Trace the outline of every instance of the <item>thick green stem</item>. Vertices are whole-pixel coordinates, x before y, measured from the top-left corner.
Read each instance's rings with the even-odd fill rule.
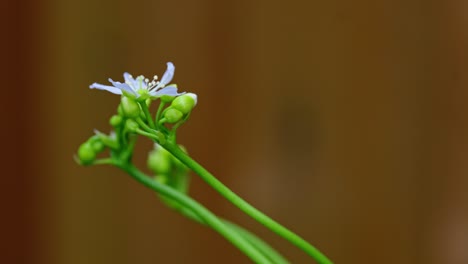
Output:
[[[189,208],[201,219],[215,230],[222,235],[229,241],[247,255],[250,259],[256,263],[267,264],[272,263],[268,259],[249,243],[240,235],[229,228],[211,212],[194,200],[168,186],[162,184],[148,177],[131,164],[115,164],[125,171],[136,180],[146,186],[155,191],[176,201],[185,207]]]
[[[280,254],[269,245],[259,238],[247,230],[235,224],[221,218],[220,218],[226,226],[239,234],[253,246],[272,261],[272,263],[279,264],[288,264],[289,262]],[[194,213],[185,207],[175,208],[175,209],[188,218],[205,225],[207,224]]]
[[[333,262],[317,249],[299,236],[264,214],[237,195],[217,179],[209,172],[186,154],[175,144],[164,144],[163,147],[196,173],[206,182],[228,200],[244,212],[274,232],[292,243],[304,251],[312,257],[319,263],[324,264],[330,264]]]

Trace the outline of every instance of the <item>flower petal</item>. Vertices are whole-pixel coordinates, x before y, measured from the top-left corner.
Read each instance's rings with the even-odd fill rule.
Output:
[[[178,93],[177,90],[177,86],[175,85],[169,85],[171,86],[167,86],[160,90],[156,91],[153,91],[149,93],[153,96],[160,96],[164,95],[177,96],[185,93],[186,92],[180,93]]]
[[[135,80],[135,85],[132,87],[137,90],[137,91],[141,89],[147,89],[148,85],[148,84],[145,79],[147,79],[142,75],[138,76]]]
[[[109,83],[110,81],[113,85],[114,86],[122,90],[128,91],[127,92],[132,94],[137,95],[136,91],[134,91],[130,85],[121,83],[119,82],[117,82],[113,81],[110,77],[109,79]]]
[[[160,81],[158,86],[162,87],[168,84],[172,79],[174,75],[175,67],[172,62],[167,62],[167,68]]]
[[[123,75],[124,77],[125,83],[127,83],[134,87],[137,87],[137,82],[132,76],[132,75],[127,72],[126,71]]]
[[[114,94],[122,94],[122,91],[118,88],[111,86],[104,85],[96,83],[93,83],[90,87],[91,89],[95,89],[104,90],[110,92]]]

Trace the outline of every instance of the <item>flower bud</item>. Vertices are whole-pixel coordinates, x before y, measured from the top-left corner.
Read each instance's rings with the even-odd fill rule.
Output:
[[[116,127],[120,126],[122,124],[123,120],[122,116],[118,115],[115,115],[110,118],[109,122],[111,126]]]
[[[139,117],[141,110],[140,112],[140,107],[137,102],[133,99],[125,96],[123,96],[121,100],[121,104],[123,112],[124,115],[129,118],[134,118]]]
[[[174,108],[171,107],[166,110],[168,111],[165,111],[164,117],[168,123],[175,123],[181,120],[183,116],[183,113],[180,111]]]
[[[96,141],[98,141],[102,143],[103,145],[108,147],[112,149],[118,149],[119,147],[119,143],[118,141],[115,133],[111,132],[111,134],[109,135],[104,134],[97,130],[95,130],[95,136],[92,138],[96,137],[98,139],[94,139],[93,143]]]
[[[161,174],[166,175],[170,173],[171,165],[170,159],[166,157],[163,153],[158,150],[154,150],[150,152],[149,157],[148,155],[147,165],[150,170],[156,174]]]
[[[174,108],[178,110],[184,114],[188,114],[195,106],[197,103],[197,95],[192,93],[189,93],[182,95],[174,99],[171,105]]]
[[[168,103],[172,102],[175,98],[175,96],[169,95],[162,95],[160,98],[162,102],[167,103]]]
[[[145,100],[146,105],[149,107],[151,106],[152,100],[149,98]]]
[[[126,116],[125,115],[123,111],[122,104],[119,104],[117,110],[118,115],[122,116]]]
[[[135,132],[139,127],[138,123],[132,119],[128,119],[128,121],[127,119],[125,125],[127,129],[128,130],[132,132]]]
[[[156,175],[158,176],[154,177],[154,181],[155,180],[160,183],[166,185],[168,183],[169,179],[167,175]]]
[[[98,140],[94,140],[94,141],[90,143],[92,148],[95,152],[95,153],[99,153],[103,151],[104,151],[105,147],[105,145],[102,141]]]
[[[90,142],[86,142],[81,145],[80,146],[78,150],[78,158],[82,165],[88,165],[90,164],[94,161],[96,157],[96,153],[91,143]]]

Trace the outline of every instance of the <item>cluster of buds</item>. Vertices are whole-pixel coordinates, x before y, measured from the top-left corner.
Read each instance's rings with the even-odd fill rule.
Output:
[[[170,153],[161,146],[155,143],[153,150],[149,153],[147,161],[147,166],[154,175],[156,181],[169,186],[183,193],[187,193],[188,191],[189,179],[189,169],[181,162]],[[169,205],[173,207],[175,206],[172,201],[165,199],[161,196],[160,198]],[[187,151],[184,147],[179,145],[180,148],[185,152]]]
[[[123,73],[124,81],[123,83],[108,79],[112,86],[95,83],[90,86],[91,89],[95,89],[104,90],[121,96],[121,100],[116,114],[110,118],[109,122],[114,129],[114,131],[108,135],[98,132],[79,147],[77,158],[82,165],[89,165],[94,164],[99,153],[103,152],[106,148],[110,149],[112,157],[120,156],[129,159],[132,155],[133,147],[130,143],[129,137],[133,137],[137,134],[148,136],[162,144],[169,138],[175,141],[175,133],[177,128],[187,120],[191,112],[197,104],[197,95],[193,93],[177,92],[177,84],[170,84],[174,75],[175,67],[171,62],[167,62],[167,69],[159,81],[156,74],[151,81],[141,75],[135,78],[129,73]],[[151,103],[156,100],[160,100],[161,106],[153,119],[149,110]],[[164,126],[167,124],[172,125],[171,128]]]
[[[165,110],[164,115],[160,122],[165,123],[169,123],[173,124],[178,122],[189,115],[189,114],[196,105],[197,103],[197,95],[192,93],[187,93],[176,98],[172,101],[170,106]]]

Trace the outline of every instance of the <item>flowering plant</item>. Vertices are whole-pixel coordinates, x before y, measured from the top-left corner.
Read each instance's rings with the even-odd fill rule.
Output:
[[[98,131],[79,147],[76,157],[78,163],[85,166],[102,164],[113,165],[123,170],[136,180],[157,193],[163,203],[187,217],[195,221],[210,227],[215,230],[243,252],[255,263],[288,263],[290,262],[265,242],[247,230],[215,215],[195,200],[189,196],[188,190],[190,169],[194,172],[225,198],[254,219],[307,253],[319,263],[332,263],[326,256],[302,238],[261,212],[233,192],[187,154],[185,148],[177,144],[176,137],[177,129],[189,119],[191,113],[197,104],[197,95],[193,93],[179,93],[175,84],[169,84],[174,76],[175,66],[168,61],[166,71],[160,80],[155,76],[151,81],[143,76],[133,77],[128,73],[124,73],[124,83],[114,81],[110,79],[111,86],[94,83],[89,88],[104,90],[114,94],[121,95],[121,100],[117,110],[117,114],[111,117],[109,121],[114,130],[109,134],[105,134]],[[154,149],[148,155],[147,165],[154,177],[145,174],[132,163],[133,152],[138,136],[143,136],[155,141]],[[149,106],[155,101],[159,101],[158,111],[152,116]],[[99,154],[109,149],[109,156],[104,158],[98,158]]]

